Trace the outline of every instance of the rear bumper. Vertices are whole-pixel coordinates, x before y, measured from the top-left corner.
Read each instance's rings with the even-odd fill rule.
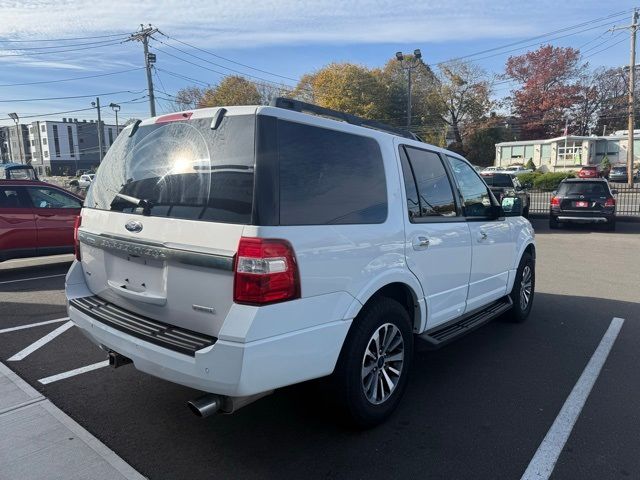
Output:
[[[585,211],[565,210],[561,210],[558,208],[550,208],[550,216],[559,222],[584,223],[608,223],[615,220],[615,210]]]
[[[351,324],[351,320],[338,320],[284,334],[247,342],[219,339],[212,345],[196,351],[194,356],[174,351],[136,337],[106,325],[69,304],[68,309],[69,317],[91,341],[106,350],[112,350],[131,359],[138,370],[165,380],[208,392],[234,397],[248,396],[331,374],[334,368],[348,330]],[[76,261],[72,266],[67,278],[67,298],[93,295],[86,287],[81,269]]]

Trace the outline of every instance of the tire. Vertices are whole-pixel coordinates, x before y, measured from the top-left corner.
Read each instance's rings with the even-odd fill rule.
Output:
[[[615,231],[616,229],[616,223],[615,219],[612,219],[608,221],[605,227],[607,231]]]
[[[530,313],[533,303],[535,291],[535,263],[531,254],[525,252],[520,260],[511,294],[509,295],[513,303],[513,307],[506,314],[508,320],[517,323],[522,323],[527,319]],[[527,283],[529,295],[523,294],[523,290],[526,292]]]
[[[343,347],[333,376],[336,399],[339,407],[348,423],[359,428],[369,428],[381,423],[391,415],[400,401],[406,387],[413,353],[413,338],[412,325],[406,309],[397,301],[383,296],[367,305],[354,321]],[[371,352],[370,347],[375,345],[374,337],[377,332],[381,338],[385,333],[390,334],[390,344],[380,357],[375,351],[376,358]],[[393,387],[389,386],[380,372],[384,372],[392,383]],[[392,357],[397,359],[391,362],[386,357]],[[399,376],[395,376],[394,371],[399,371]],[[401,352],[401,361],[397,360]],[[363,379],[363,373],[369,371]],[[381,384],[383,389],[377,390]],[[388,394],[385,389],[391,389]]]
[[[550,215],[549,224],[549,228],[552,229],[558,229],[559,227],[559,223],[558,221],[555,217],[551,216]]]

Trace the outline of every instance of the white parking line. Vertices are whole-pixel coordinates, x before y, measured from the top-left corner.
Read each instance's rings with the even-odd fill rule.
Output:
[[[59,319],[44,321],[40,322],[31,324],[7,328],[0,330],[0,334],[5,333],[26,329],[41,326],[50,324],[57,323],[69,320],[69,317],[64,317]]]
[[[70,320],[45,336],[30,345],[7,360],[10,361],[20,361],[58,336],[63,333],[74,325]]]
[[[540,480],[549,478],[578,418],[607,358],[625,320],[618,317],[614,318],[569,396],[568,397],[550,429],[535,454],[520,480]]]
[[[106,360],[94,364],[82,367],[72,370],[37,380],[41,383],[45,385],[64,379],[87,372],[108,366],[110,361]]]
[[[59,277],[64,276],[66,276],[66,273],[62,274],[60,274],[44,276],[34,277],[23,279],[12,280],[6,281],[0,281],[0,284],[5,284],[23,282],[27,281],[43,279]]]

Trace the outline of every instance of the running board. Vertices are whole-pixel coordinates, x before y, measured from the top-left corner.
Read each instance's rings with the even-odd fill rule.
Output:
[[[466,315],[461,318],[437,327],[418,336],[424,340],[431,346],[435,348],[439,348],[447,343],[468,333],[497,317],[507,311],[512,307],[513,303],[509,296],[505,296],[497,301],[482,309],[470,315]]]

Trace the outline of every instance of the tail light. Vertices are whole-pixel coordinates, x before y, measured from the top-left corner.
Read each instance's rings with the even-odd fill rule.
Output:
[[[557,197],[555,196],[551,198],[550,202],[551,206],[560,206],[560,199]]]
[[[234,302],[243,304],[262,305],[295,299],[300,297],[300,284],[298,268],[294,252],[290,243],[284,240],[241,237],[234,265]]]
[[[605,202],[604,206],[607,207],[614,207],[616,204],[616,202],[614,198],[608,198]]]
[[[79,228],[81,225],[82,218],[79,214],[75,219],[73,235],[74,243],[74,252],[76,260],[81,261],[80,245],[78,233],[79,233]]]

